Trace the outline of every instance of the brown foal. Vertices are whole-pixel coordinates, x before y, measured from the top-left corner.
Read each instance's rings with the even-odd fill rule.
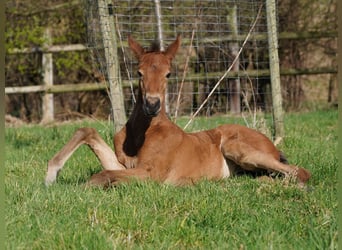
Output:
[[[104,169],[90,178],[89,184],[105,186],[114,185],[134,179],[144,180],[151,179],[159,182],[177,185],[191,184],[202,179],[218,180],[229,177],[242,170],[254,173],[263,172],[275,172],[296,178],[299,183],[303,184],[309,180],[310,172],[305,169],[285,163],[281,154],[274,145],[267,137],[255,130],[239,125],[223,125],[210,130],[193,133],[186,133],[168,119],[165,109],[165,92],[172,62],[180,45],[180,36],[163,52],[159,51],[147,51],[138,43],[129,36],[128,40],[129,46],[139,62],[138,73],[140,77],[138,98],[133,111],[126,124],[114,137],[115,152],[108,146],[93,128],[81,128],[77,130],[70,141],[49,161],[45,183],[50,184],[55,181],[59,172],[67,160],[80,145],[88,144],[100,161]]]

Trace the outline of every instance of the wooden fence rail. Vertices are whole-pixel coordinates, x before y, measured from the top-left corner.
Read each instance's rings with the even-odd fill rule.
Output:
[[[104,90],[108,88],[105,82],[97,82],[95,83],[86,83],[68,84],[54,85],[47,87],[43,85],[24,86],[10,87],[5,87],[5,94],[20,94],[41,92],[50,93],[63,93],[70,92],[91,91]],[[337,68],[327,67],[321,67],[323,68],[300,69],[280,69],[280,75],[283,76],[306,75],[325,74],[337,74]],[[270,76],[270,70],[247,70],[249,71],[231,72],[227,73],[227,77],[260,77],[266,77]],[[184,79],[188,81],[192,79],[206,79],[210,78],[215,79],[220,77],[225,72],[210,72],[205,75],[204,73],[194,74],[190,74]],[[123,87],[130,87],[131,83],[127,80],[122,80]],[[170,77],[169,82],[176,82],[176,79]],[[138,83],[136,80],[132,85],[136,87]]]

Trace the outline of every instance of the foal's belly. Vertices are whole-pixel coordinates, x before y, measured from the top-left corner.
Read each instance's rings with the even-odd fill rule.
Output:
[[[213,148],[214,144],[210,150],[210,146],[207,145],[209,152],[201,154],[197,154],[193,152],[188,154],[181,154],[180,157],[175,160],[172,165],[169,169],[170,170],[164,182],[178,185],[179,184],[191,184],[202,179],[217,180],[230,177],[233,173],[232,174],[232,169],[228,164],[225,159],[218,147]]]
[[[216,180],[228,177],[232,175],[232,169],[226,161],[221,151],[221,134],[214,131],[204,131],[196,133],[186,134],[178,129],[159,127],[158,133],[147,133],[144,144],[139,153],[138,158],[138,166],[143,166],[150,172],[151,178],[163,182],[178,185],[187,184],[191,184],[201,179]]]

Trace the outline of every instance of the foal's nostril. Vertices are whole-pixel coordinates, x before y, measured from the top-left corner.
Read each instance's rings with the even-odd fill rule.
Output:
[[[160,105],[160,99],[156,97],[149,97],[151,98],[147,98],[147,106],[152,109],[159,109]]]
[[[160,110],[160,104],[161,106],[160,99],[157,97],[147,97],[145,103],[145,113],[148,115],[157,115]]]

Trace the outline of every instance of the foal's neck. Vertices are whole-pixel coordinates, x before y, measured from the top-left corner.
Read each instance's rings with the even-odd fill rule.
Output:
[[[152,117],[145,114],[143,110],[143,100],[141,91],[139,91],[137,101],[131,114],[126,124],[126,137],[123,146],[125,153],[130,156],[136,156],[139,150],[142,146],[145,140],[145,134],[148,129],[155,124],[164,119],[168,119],[166,114],[165,107],[165,102],[161,103],[161,110],[157,116]]]

